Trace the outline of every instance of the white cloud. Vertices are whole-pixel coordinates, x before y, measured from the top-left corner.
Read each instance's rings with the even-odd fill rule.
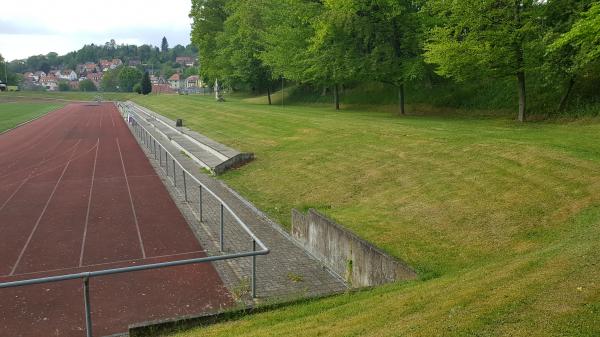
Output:
[[[8,60],[24,58],[31,55],[46,54],[51,51],[63,54],[80,48],[85,44],[101,44],[114,38],[117,43],[133,43],[137,44],[148,43],[159,46],[163,35],[167,37],[170,46],[189,43],[190,25],[191,21],[188,16],[191,6],[191,0],[171,0],[158,7],[153,1],[135,0],[128,1],[118,0],[88,1],[66,0],[43,1],[25,0],[7,1],[1,5],[2,17],[0,21],[0,53]]]

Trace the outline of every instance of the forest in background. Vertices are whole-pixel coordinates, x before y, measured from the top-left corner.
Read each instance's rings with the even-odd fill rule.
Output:
[[[206,82],[211,83],[218,79],[233,90],[248,90],[267,93],[269,104],[271,91],[284,80],[295,84],[297,99],[330,95],[337,110],[343,102],[342,90],[368,99],[375,94],[364,89],[378,86],[382,102],[397,101],[399,114],[405,113],[405,103],[429,100],[441,105],[454,105],[476,108],[505,108],[515,110],[518,120],[526,120],[528,112],[538,114],[566,113],[585,110],[597,115],[600,96],[595,88],[600,87],[600,46],[596,38],[600,35],[600,2],[588,0],[473,0],[456,1],[434,0],[322,0],[260,0],[249,2],[226,0],[192,0],[192,41],[198,47],[201,66],[200,72]]]

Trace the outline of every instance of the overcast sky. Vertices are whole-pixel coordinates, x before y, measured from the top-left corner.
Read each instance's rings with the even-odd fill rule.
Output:
[[[191,0],[173,0],[156,2],[145,0],[107,0],[99,1],[77,0],[16,0],[12,1],[2,1],[0,8],[0,54],[7,60],[21,59],[33,55],[46,54],[53,51],[61,55],[79,49],[85,44],[103,44],[113,38],[118,43],[160,45],[162,37],[166,36],[170,47],[180,44],[185,45],[190,43],[191,20],[188,16],[191,6]]]

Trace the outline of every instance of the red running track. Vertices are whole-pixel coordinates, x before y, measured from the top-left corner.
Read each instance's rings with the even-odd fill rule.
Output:
[[[73,104],[0,136],[0,283],[38,277],[205,256],[200,245],[113,104]],[[233,301],[212,265],[203,264],[93,278],[90,282],[93,329],[95,337],[125,332],[130,324],[194,314],[232,305]],[[0,336],[85,336],[84,323],[82,281],[71,281],[16,288],[0,289]]]

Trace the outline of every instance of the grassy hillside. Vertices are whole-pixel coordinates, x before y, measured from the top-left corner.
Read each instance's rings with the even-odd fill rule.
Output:
[[[456,83],[436,77],[430,84],[426,81],[406,84],[406,100],[410,113],[422,113],[424,107],[430,108],[434,107],[438,110],[444,110],[448,108],[468,109],[467,114],[480,114],[484,111],[472,111],[476,109],[484,110],[487,115],[492,110],[510,111],[516,114],[518,104],[515,79],[509,78],[481,81],[474,81],[463,83]],[[537,82],[534,76],[528,84],[528,112],[537,118],[551,116],[598,116],[600,112],[600,102],[598,98],[597,89],[591,84],[578,82],[564,112],[557,111],[561,96],[562,89],[551,90]],[[397,88],[386,84],[369,82],[351,84],[340,93],[342,105],[359,106],[368,104],[389,106],[396,105],[398,101]],[[307,86],[286,88],[288,96],[285,101],[295,103],[314,103],[333,104],[333,95],[330,89],[324,92],[323,88],[315,88]],[[395,111],[397,107],[390,107],[389,111]],[[600,82],[591,81],[595,84]]]
[[[176,336],[295,336],[300,335],[357,336],[600,336],[600,249],[600,122],[594,118],[567,123],[552,122],[517,124],[510,115],[498,114],[480,118],[449,115],[396,117],[384,112],[349,110],[335,112],[328,107],[268,106],[237,98],[218,104],[208,97],[176,96],[135,97],[138,102],[172,118],[182,118],[187,125],[240,150],[256,152],[257,159],[249,165],[224,175],[223,179],[285,226],[289,226],[291,208],[315,207],[343,224],[361,236],[414,266],[421,276],[420,280],[296,305],[200,329],[183,332]]]
[[[63,105],[59,103],[33,103],[13,102],[9,102],[0,97],[0,133],[14,127],[19,124],[42,115],[50,111],[60,108]]]

